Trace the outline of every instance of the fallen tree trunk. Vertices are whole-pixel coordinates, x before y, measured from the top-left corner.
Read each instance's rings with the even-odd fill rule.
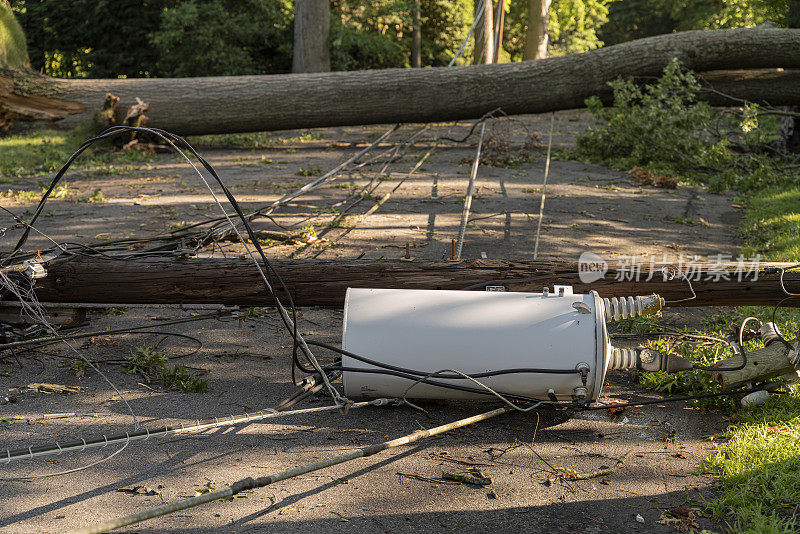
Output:
[[[638,282],[624,279],[625,268],[611,265],[604,278],[590,284],[582,283],[578,275],[578,265],[573,262],[493,260],[432,261],[320,260],[277,260],[273,263],[291,292],[296,304],[303,306],[342,306],[347,287],[430,289],[461,289],[471,286],[480,291],[486,285],[503,285],[507,291],[541,292],[543,287],[555,284],[572,285],[576,292],[598,291],[602,297],[642,295],[657,293],[668,301],[687,299],[690,293],[686,280],[664,281],[660,275],[649,281]],[[76,256],[47,265],[48,276],[37,281],[36,294],[40,302],[61,303],[143,304],[186,304],[211,303],[235,305],[272,306],[260,277],[249,259],[191,259],[179,261],[140,262],[98,259]],[[692,282],[698,298],[670,304],[677,306],[775,305],[783,296],[776,274],[765,274],[762,270],[755,279],[705,280]],[[791,290],[793,281],[800,281],[800,274],[788,273],[785,278]],[[710,272],[711,265],[697,264],[704,274]]]
[[[659,76],[669,60],[677,57],[687,68],[699,73],[714,71],[705,77],[712,88],[747,101],[783,105],[800,104],[800,72],[786,69],[800,69],[800,29],[756,28],[685,32],[652,37],[574,55],[517,63],[421,69],[404,69],[284,75],[166,79],[51,79],[26,70],[0,69],[0,127],[8,127],[16,121],[41,120],[69,126],[92,121],[110,92],[120,98],[120,114],[136,103],[137,97],[149,105],[149,125],[186,135],[403,122],[430,122],[477,118],[499,107],[509,114],[537,113],[583,107],[586,98],[595,94],[607,100],[612,93],[606,83],[619,77],[651,78]],[[708,90],[702,96],[713,104],[731,105],[733,101]]]

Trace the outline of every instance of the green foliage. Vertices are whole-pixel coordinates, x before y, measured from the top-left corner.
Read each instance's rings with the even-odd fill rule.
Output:
[[[608,6],[612,0],[553,0],[548,27],[550,43],[550,55],[556,56],[583,52],[600,47],[603,43],[598,36],[598,31],[608,20]],[[525,33],[528,22],[528,2],[511,2],[508,14],[505,21],[504,46],[512,61],[518,61],[522,59],[525,40]]]
[[[311,167],[306,168],[301,166],[295,174],[298,176],[316,176],[321,175],[323,171],[319,165],[315,165],[317,166]]]
[[[659,166],[658,171],[669,170],[674,172],[700,160],[713,146],[712,142],[699,133],[710,124],[711,110],[707,104],[694,101],[700,85],[691,74],[683,72],[678,61],[674,60],[665,68],[663,76],[655,83],[639,86],[632,81],[619,79],[609,84],[614,92],[613,106],[604,107],[598,97],[589,98],[586,103],[591,112],[601,123],[600,127],[594,128],[578,139],[578,154],[593,160],[618,167],[629,168],[635,166]]]
[[[672,33],[678,27],[678,21],[673,18],[671,11],[664,1],[657,0],[615,0],[609,4],[608,22],[598,30],[598,37],[606,46],[651,36]]]
[[[609,84],[613,90],[613,104],[605,108],[598,97],[587,99],[587,106],[599,124],[578,138],[575,156],[620,169],[629,169],[636,166],[643,167],[654,173],[707,184],[712,191],[731,189],[752,190],[775,184],[798,183],[798,176],[787,168],[781,158],[765,153],[777,122],[762,120],[755,105],[744,105],[738,112],[729,110],[715,111],[705,103],[695,100],[701,86],[692,74],[683,70],[675,58],[666,67],[663,74],[656,82],[640,86],[632,80],[617,80]]]
[[[102,203],[107,201],[109,199],[102,192],[101,188],[96,188],[90,196],[77,199],[78,203]]]
[[[25,35],[23,29],[16,19],[10,6],[6,0],[0,0],[0,67],[18,68],[31,66],[28,56]]]
[[[161,11],[178,0],[74,0],[67,2],[60,0],[12,0],[11,4],[27,36],[32,67],[53,76],[66,77],[137,77],[159,75],[156,65],[157,52],[150,43],[147,35],[159,26]]]
[[[199,374],[191,373],[181,364],[176,364],[170,369],[165,369],[162,375],[162,378],[166,386],[172,389],[183,392],[203,393],[209,391],[208,381],[201,378]]]
[[[408,48],[403,36],[411,21],[408,3],[403,0],[388,0],[373,2],[359,2],[348,0],[334,0],[331,33],[331,66],[333,70],[352,70],[386,68],[402,66],[408,63]]]
[[[183,392],[203,393],[209,390],[207,380],[201,378],[201,374],[191,373],[181,364],[177,364],[170,368],[168,358],[162,353],[149,347],[137,347],[128,357],[128,362],[123,365],[122,371],[127,374],[140,374],[148,381],[154,378],[161,379],[168,388]]]
[[[680,31],[699,29],[713,29],[747,27],[753,26],[769,20],[778,24],[788,24],[789,2],[785,0],[660,0],[658,1],[677,23],[676,29]]]
[[[675,31],[746,27],[757,25],[768,20],[785,27],[800,27],[800,3],[787,0],[616,0],[610,4],[609,15],[609,22],[600,29],[599,36],[607,45],[655,35],[671,33]]]
[[[413,0],[383,0],[375,2],[357,2],[353,0],[333,0],[332,6],[331,49],[331,64],[333,70],[353,70],[410,66],[410,47],[412,28],[411,19]],[[458,49],[472,23],[472,2],[468,0],[420,0],[421,22],[421,53],[423,65],[436,66],[447,65]]]
[[[162,13],[160,26],[151,36],[151,43],[159,53],[158,66],[165,75],[175,77],[254,74],[262,74],[289,71],[291,67],[292,19],[290,2],[283,0],[264,1],[260,0],[191,0],[178,3]]]
[[[167,357],[162,353],[152,349],[151,347],[137,347],[128,357],[128,362],[124,364],[122,369],[125,374],[142,374],[146,376],[156,376],[162,372],[166,367],[169,361]]]
[[[752,410],[741,409],[735,401],[725,397],[695,401],[699,406],[726,410],[732,417],[732,423],[723,437],[724,445],[704,463],[703,470],[719,478],[721,490],[705,505],[715,518],[729,523],[732,532],[796,532],[797,526],[792,517],[800,487],[800,392],[783,395],[773,395],[765,405]],[[697,394],[719,390],[719,385],[710,381],[706,372],[694,370],[670,375],[663,373],[641,373],[640,382],[649,388],[666,393]],[[745,307],[707,319],[701,334],[721,338],[738,326],[743,318],[752,315],[763,321],[771,321],[772,307]],[[687,358],[707,365],[730,355],[726,343],[706,344],[690,341],[677,344],[671,350]],[[794,331],[800,321],[800,310],[784,309],[777,316],[777,326],[784,332]],[[622,325],[635,332],[658,332],[658,322],[651,319],[637,319]],[[660,338],[649,343],[659,350],[669,350],[667,340]],[[760,340],[745,342],[745,349],[751,351],[761,347]]]

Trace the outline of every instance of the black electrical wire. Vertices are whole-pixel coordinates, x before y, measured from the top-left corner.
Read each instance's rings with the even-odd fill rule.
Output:
[[[161,138],[179,152],[178,145],[189,151],[201,164],[215,180],[222,190],[242,223],[254,247],[261,258],[268,281],[267,288],[271,296],[275,300],[277,305],[281,305],[280,300],[273,288],[273,276],[278,281],[280,288],[287,297],[291,314],[293,326],[290,326],[283,315],[279,314],[284,325],[293,337],[293,364],[301,367],[298,356],[298,336],[296,314],[296,310],[291,293],[280,276],[267,258],[254,232],[236,199],[210,164],[186,141],[181,137],[160,129],[123,126],[114,126],[96,136],[85,141],[70,157],[54,177],[50,185],[43,195],[31,219],[26,225],[25,230],[10,255],[0,261],[0,265],[6,262],[16,254],[27,240],[32,226],[41,214],[50,195],[72,164],[89,146],[98,141],[119,135],[125,132],[135,132],[151,134]],[[304,354],[310,361],[310,354]]]
[[[737,345],[742,357],[742,363],[736,366],[728,368],[723,368],[708,366],[693,365],[694,368],[706,371],[721,372],[735,371],[743,369],[747,364],[747,354],[743,345],[743,332],[746,325],[750,320],[754,320],[758,321],[758,319],[754,317],[747,317],[742,322],[739,328],[738,333]]]
[[[600,405],[585,407],[582,410],[599,410],[613,408],[623,408],[671,402],[689,401],[706,398],[710,398],[724,396],[731,396],[742,393],[756,391],[745,388],[735,390],[716,392],[696,395],[673,397],[658,399],[652,399],[644,401],[638,401],[621,404],[605,405]]]
[[[495,397],[495,395],[487,390],[442,382],[425,378],[420,379],[420,375],[411,374],[385,369],[374,369],[350,367],[342,367],[332,368],[339,371],[348,372],[370,374],[381,374],[400,377],[422,384],[425,384],[446,389],[450,389],[483,395],[491,397]],[[498,394],[507,399],[531,403],[542,402],[542,399],[507,393],[500,391]],[[425,373],[426,376],[431,373]]]
[[[211,165],[185,140],[179,136],[160,129],[123,126],[115,126],[84,142],[55,175],[49,187],[42,197],[35,212],[11,254],[0,263],[5,262],[17,252],[27,240],[32,226],[41,214],[50,195],[76,158],[95,142],[127,132],[145,133],[158,136],[180,153],[180,147],[184,148],[195,157],[216,181],[236,213],[263,263],[268,282],[267,289],[277,305],[281,306],[280,299],[273,288],[274,283],[273,278],[278,282],[280,290],[286,295],[291,313],[292,325],[289,324],[283,314],[279,314],[283,323],[293,340],[292,363],[292,374],[294,385],[300,385],[293,371],[298,369],[307,374],[316,370],[301,365],[298,355],[298,348],[302,349],[307,359],[311,362],[311,356],[299,343],[296,310],[291,293],[283,280],[266,256],[253,230],[236,199]],[[367,363],[381,367],[394,372],[404,372],[401,368],[397,368],[348,352],[346,355]],[[565,370],[533,369],[525,372],[533,372],[555,374],[572,374],[578,372],[573,369]],[[449,384],[438,383],[450,388],[483,393],[482,390]],[[553,277],[550,275],[539,276],[513,280],[519,282]],[[321,345],[316,342],[306,344],[315,344],[344,354],[341,349],[328,345]],[[490,281],[463,288],[468,289],[492,284]],[[425,373],[415,372],[411,374],[415,379]],[[537,400],[522,397],[521,400]],[[523,372],[519,370],[509,370],[513,372]]]
[[[779,308],[786,302],[793,299],[800,297],[800,295],[790,294],[777,303],[773,309],[771,317],[771,322],[775,325],[776,318],[776,314]],[[786,340],[778,329],[776,328],[775,332],[780,340],[789,350],[793,350],[794,348],[789,341]]]
[[[306,340],[307,344],[327,349],[371,365],[394,371],[413,375],[424,376],[429,375],[431,371],[418,371],[391,365],[368,358],[337,347],[326,343],[310,340]],[[506,374],[521,374],[525,373],[538,374],[579,374],[578,369],[553,369],[531,368],[519,368],[515,369],[508,369],[471,374],[466,375],[472,378],[482,378]],[[463,376],[455,374],[446,375],[439,373],[436,377],[446,379],[465,379]]]
[[[123,328],[111,330],[89,332],[55,336],[25,340],[0,344],[0,351],[12,349],[16,347],[24,347],[32,345],[45,345],[68,340],[99,336],[103,336],[118,335],[132,333],[154,333],[152,332],[141,332],[143,330],[208,319],[219,317],[219,314],[214,313],[179,319],[150,324],[144,326]],[[155,333],[190,339],[198,343],[202,346],[202,342],[195,337],[184,334],[172,333],[159,331]]]

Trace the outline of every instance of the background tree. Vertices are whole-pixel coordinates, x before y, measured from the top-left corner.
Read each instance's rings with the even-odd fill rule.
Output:
[[[0,0],[0,67],[21,68],[30,66],[30,62],[28,56],[25,36],[23,31],[16,19],[7,0]]]
[[[295,0],[9,0],[27,37],[31,66],[47,74],[62,77],[166,77],[282,73],[292,71]],[[638,38],[681,30],[755,25],[769,19],[783,26],[799,26],[800,2],[795,0],[577,0],[552,0],[547,28],[550,55],[565,55]],[[420,6],[420,65],[445,66],[455,54],[473,21],[474,0],[330,0],[330,50],[332,70],[357,70],[412,66],[410,55],[416,3]],[[516,0],[508,3],[502,47],[497,50],[513,62],[523,59],[530,1]],[[459,64],[471,63],[475,47],[470,41]]]
[[[494,8],[492,0],[474,0],[474,9],[475,17],[481,17],[474,31],[474,49],[473,64],[489,64],[493,63],[495,54],[494,49],[494,23],[493,18]]]
[[[160,75],[157,65],[159,53],[149,39],[149,33],[160,26],[162,10],[178,3],[172,0],[13,0],[11,4],[27,37],[32,68],[60,77],[112,77],[116,76],[137,77]]]
[[[421,61],[421,21],[420,0],[414,0],[412,6],[412,32],[411,55],[411,66],[415,68],[419,68],[422,66]]]
[[[292,7],[289,2],[272,0],[268,2],[260,0],[192,0],[183,2],[164,11],[161,16],[160,27],[150,36],[150,42],[156,51],[158,71],[165,76],[177,77],[277,73],[290,71],[292,59]]]
[[[523,54],[523,60],[541,59],[547,57],[548,49],[548,27],[550,15],[551,0],[529,0],[528,4],[527,21]]]
[[[329,42],[331,13],[328,0],[295,0],[294,42],[292,71],[296,73],[313,72],[326,72],[331,70],[330,46]]]
[[[608,0],[552,0],[549,12],[548,30],[549,56],[578,53],[600,47],[603,43],[598,36],[598,31],[608,20]],[[528,23],[529,2],[511,2],[505,25],[505,34],[504,45],[512,61],[519,61],[523,59],[526,40],[526,30]]]

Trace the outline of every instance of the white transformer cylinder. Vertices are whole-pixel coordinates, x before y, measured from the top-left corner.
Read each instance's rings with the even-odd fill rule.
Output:
[[[554,394],[560,400],[572,400],[581,395],[588,403],[599,396],[608,365],[611,348],[606,328],[604,304],[596,292],[578,295],[568,286],[556,286],[553,293],[540,293],[348,288],[345,302],[342,346],[345,350],[390,365],[430,373],[445,369],[452,369],[471,374],[515,368],[572,369],[589,366],[586,384],[578,372],[567,374],[524,373],[500,375],[479,379],[483,383],[499,392],[546,400]],[[343,371],[344,393],[349,397],[402,397],[414,380],[396,376]],[[419,383],[407,393],[407,398],[462,399],[487,398],[481,395]],[[344,368],[377,369],[379,368],[344,355],[341,364]],[[433,376],[432,380],[480,388],[469,380],[443,379]]]

